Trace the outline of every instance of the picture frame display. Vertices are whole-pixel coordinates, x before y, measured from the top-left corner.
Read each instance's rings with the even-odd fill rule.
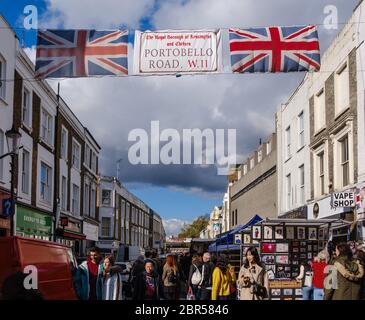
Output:
[[[308,228],[308,239],[311,240],[317,240],[317,228]]]
[[[283,264],[285,265],[289,264],[289,256],[287,255],[277,255],[276,258],[276,263],[279,264]]]
[[[264,226],[264,230],[263,239],[266,240],[272,240],[273,238],[273,227],[269,226]]]
[[[276,289],[271,289],[271,295],[274,296],[281,296],[281,289],[278,289],[274,288]]]
[[[261,253],[275,253],[275,243],[261,243]]]
[[[287,243],[277,243],[276,246],[276,252],[279,253],[288,253],[289,251],[289,244]]]
[[[290,226],[288,227],[286,227],[286,239],[290,240],[294,240],[295,238],[295,228]]]
[[[306,228],[304,227],[297,227],[297,238],[298,240],[302,240],[306,239]]]
[[[249,234],[244,234],[243,236],[244,242],[243,240],[244,244],[251,244],[251,235]]]
[[[263,255],[261,261],[262,259],[262,262],[266,265],[271,265],[275,263],[275,256],[273,255]]]
[[[261,226],[253,226],[252,229],[252,239],[261,239],[262,237],[262,231],[261,233],[262,229]]]
[[[284,230],[283,226],[275,226],[274,231],[275,229],[275,239],[279,240],[283,240],[284,238]]]

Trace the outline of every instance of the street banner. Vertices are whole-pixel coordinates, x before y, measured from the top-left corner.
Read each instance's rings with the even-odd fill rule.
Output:
[[[320,69],[320,49],[317,28],[316,26],[297,26],[295,27],[273,27],[242,29],[229,29],[231,61],[232,73],[263,73],[317,71]]]
[[[207,30],[190,31],[182,30],[166,30],[162,31],[148,31],[144,32],[138,31],[135,32],[134,52],[134,74],[153,75],[211,73],[222,72],[222,55],[221,34],[220,30],[215,30],[211,31]]]
[[[36,77],[41,78],[58,78],[79,77],[98,76],[117,75],[119,76],[128,74],[128,30],[105,31],[87,30],[39,30],[37,40],[36,69]]]

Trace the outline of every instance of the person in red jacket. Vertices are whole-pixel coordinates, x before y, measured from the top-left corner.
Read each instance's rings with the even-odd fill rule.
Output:
[[[318,254],[314,259],[312,263],[313,279],[312,285],[313,287],[313,300],[323,300],[324,296],[324,281],[326,276],[324,272],[327,265],[327,257],[326,252],[322,251],[318,253]]]

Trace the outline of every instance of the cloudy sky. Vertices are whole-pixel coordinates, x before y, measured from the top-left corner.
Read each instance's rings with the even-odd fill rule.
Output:
[[[120,178],[132,191],[165,218],[168,233],[176,233],[185,221],[190,221],[199,215],[209,213],[213,206],[221,204],[226,185],[226,177],[217,175],[216,167],[212,166],[174,165],[169,166],[157,165],[132,166],[128,161],[128,149],[134,143],[128,142],[128,133],[135,128],[145,128],[149,133],[151,121],[159,119],[161,129],[173,128],[179,131],[192,128],[237,129],[237,153],[239,158],[247,157],[258,145],[260,138],[265,139],[274,129],[274,114],[279,104],[285,102],[305,75],[296,74],[255,75],[224,75],[169,77],[135,77],[61,80],[61,94],[81,121],[88,127],[102,147],[101,162],[102,174],[116,175],[116,161],[122,157]],[[0,11],[23,39],[26,46],[31,47],[35,42],[35,32],[21,30],[25,5],[33,4],[38,8],[40,28],[92,28],[101,29],[124,28],[146,30],[223,28],[223,45],[227,47],[227,32],[225,28],[253,26],[318,24],[322,51],[326,48],[342,27],[341,23],[336,30],[328,30],[323,26],[329,4],[337,8],[339,22],[347,22],[358,0],[309,0],[305,2],[296,0],[97,0],[0,0]],[[229,57],[225,49],[224,62],[227,68]]]

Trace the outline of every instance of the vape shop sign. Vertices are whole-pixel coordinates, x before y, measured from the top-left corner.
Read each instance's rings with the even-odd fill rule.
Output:
[[[168,74],[217,72],[221,71],[222,50],[221,49],[221,33],[219,30],[213,31],[166,31],[144,32],[136,31],[135,35],[134,70],[136,74]]]
[[[355,193],[353,192],[340,192],[338,193],[333,193],[332,196],[332,207],[337,208],[348,208],[355,207],[356,203],[355,198]]]

